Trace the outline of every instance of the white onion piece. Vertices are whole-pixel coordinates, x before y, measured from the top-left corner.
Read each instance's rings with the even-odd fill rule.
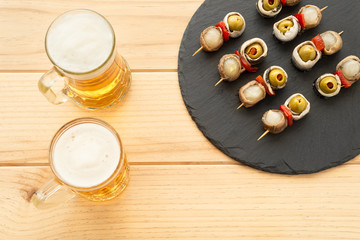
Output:
[[[282,112],[269,110],[264,121],[267,125],[274,126],[280,123],[283,118],[283,114]]]
[[[245,89],[243,93],[245,98],[250,101],[256,101],[263,98],[263,92],[261,88],[257,85],[253,85]]]
[[[312,24],[316,24],[318,21],[318,14],[317,10],[313,7],[306,7],[308,8],[304,8],[304,11],[303,9],[302,14],[304,14],[304,16],[306,24],[310,25]]]
[[[342,66],[342,71],[345,77],[348,78],[352,78],[356,76],[360,71],[360,63],[354,60],[348,60],[350,61],[346,61]]]
[[[332,46],[333,47],[336,44],[337,40],[335,36],[331,33],[330,32],[326,32],[326,33],[321,34],[321,38],[322,38],[325,44],[325,48],[328,52]]]
[[[209,47],[210,48],[217,48],[222,37],[219,29],[215,28],[212,28],[211,30],[210,28],[204,36],[204,39],[207,44]]]
[[[225,60],[223,67],[225,75],[231,77],[229,78],[233,78],[238,74],[240,66],[236,60],[232,58],[229,58]]]

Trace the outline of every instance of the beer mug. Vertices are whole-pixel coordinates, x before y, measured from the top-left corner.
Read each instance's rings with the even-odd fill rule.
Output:
[[[129,168],[125,153],[119,136],[114,128],[104,121],[94,118],[79,118],[69,122],[60,128],[52,139],[49,150],[49,163],[52,171],[55,177],[46,183],[37,191],[33,195],[31,200],[36,207],[44,209],[56,206],[69,200],[78,194],[90,200],[97,201],[103,201],[111,199],[119,195],[127,186],[129,179]]]
[[[39,90],[46,97],[48,101],[54,104],[60,104],[65,102],[70,98],[81,107],[94,110],[107,108],[120,101],[129,89],[131,80],[131,73],[128,65],[125,59],[117,53],[115,45],[115,35],[112,27],[108,21],[101,15],[91,10],[73,10],[64,13],[55,19],[50,26],[46,34],[45,41],[46,52],[54,67],[42,76],[38,83]],[[64,80],[64,88],[56,92],[53,88],[54,83],[59,80]]]

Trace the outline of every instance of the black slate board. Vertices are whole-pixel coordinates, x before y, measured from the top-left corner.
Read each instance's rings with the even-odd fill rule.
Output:
[[[191,19],[183,36],[179,52],[178,64],[179,82],[184,102],[192,118],[205,136],[219,149],[227,155],[236,160],[251,167],[269,172],[285,174],[303,174],[316,172],[342,164],[352,159],[360,153],[360,87],[358,83],[347,89],[342,89],[339,95],[327,100],[321,99],[313,92],[312,83],[317,77],[325,73],[333,73],[338,62],[348,55],[355,55],[360,56],[360,34],[359,30],[360,14],[360,1],[349,0],[305,1],[294,7],[285,7],[277,17],[272,19],[263,19],[256,10],[255,5],[256,0],[229,0],[223,1],[207,0],[200,7]],[[220,78],[217,69],[218,60],[225,54],[232,53],[238,49],[243,42],[254,37],[260,37],[267,43],[269,50],[268,57],[260,64],[258,73],[243,73],[235,83],[224,82],[216,87],[213,86]],[[314,36],[327,30],[344,31],[343,38],[344,46],[342,50],[333,56],[323,56],[310,72],[301,72],[294,67],[291,62],[291,53],[295,46],[306,40],[311,40]],[[238,93],[239,88],[260,74],[270,65],[278,65],[283,67],[289,75],[289,81],[285,89],[276,92],[276,96],[269,96],[252,108],[236,110],[239,104]],[[264,131],[261,121],[262,114],[269,109],[277,109],[292,93],[301,92],[311,103],[311,110],[307,117],[295,122],[293,126],[289,127],[282,133],[277,135],[269,134],[259,142],[255,141]],[[199,36],[203,29],[220,21],[229,11],[238,11],[243,15],[246,21],[246,30],[240,38],[229,40],[219,51],[212,53],[201,52],[194,57],[190,56],[200,47]],[[273,23],[289,15],[297,13],[300,8],[307,4],[313,4],[319,7],[330,6],[323,13],[323,18],[321,23],[317,28],[306,31],[290,43],[282,44],[272,36],[272,29]]]

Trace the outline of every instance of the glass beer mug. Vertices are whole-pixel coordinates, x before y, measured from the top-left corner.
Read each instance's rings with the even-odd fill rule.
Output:
[[[85,108],[94,110],[107,108],[120,101],[129,89],[131,80],[131,73],[128,65],[125,59],[117,53],[115,46],[115,35],[112,27],[108,21],[101,15],[91,10],[72,10],[61,15],[54,20],[48,29],[45,40],[45,46],[47,55],[54,66],[51,70],[44,74],[38,83],[39,90],[46,97],[48,101],[54,104],[60,104],[65,102],[70,98],[79,105]],[[64,88],[57,92],[51,88],[57,80],[64,80]]]
[[[90,200],[97,201],[102,201],[111,199],[119,195],[127,186],[129,179],[129,168],[125,153],[119,136],[114,128],[104,121],[94,118],[78,118],[66,124],[57,131],[51,142],[49,152],[49,160],[50,166],[55,178],[47,182],[37,191],[33,195],[31,200],[36,207],[44,209],[53,207],[65,202],[78,194]]]

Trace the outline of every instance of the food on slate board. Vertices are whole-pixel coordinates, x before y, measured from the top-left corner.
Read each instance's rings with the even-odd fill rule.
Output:
[[[342,40],[341,35],[343,32],[338,33],[333,31],[327,31],[319,35],[324,43],[323,53],[326,55],[331,55],[337,52],[341,49],[343,45],[343,41]]]
[[[280,0],[258,0],[256,6],[258,11],[260,15],[267,18],[271,18],[277,16],[280,12],[282,9],[282,5],[280,2]]]
[[[264,86],[255,80],[253,80],[241,87],[239,91],[239,96],[240,100],[242,103],[238,108],[238,109],[242,107],[243,106],[247,107],[246,108],[254,106],[257,103],[266,97],[266,91]]]
[[[280,133],[285,130],[286,126],[292,126],[294,120],[296,121],[301,119],[310,112],[310,103],[301,93],[296,93],[289,97],[285,102],[285,104],[280,106],[279,110],[270,110],[264,113],[262,120],[264,127],[266,131],[258,138],[258,141],[263,138],[266,134],[271,133],[276,134]]]
[[[231,38],[236,38],[240,36],[241,36],[245,29],[245,21],[241,14],[237,12],[230,12],[224,17],[223,21],[225,24],[226,28],[229,33]]]
[[[292,60],[295,66],[300,70],[308,71],[319,61],[322,55],[322,51],[326,55],[331,55],[337,52],[341,49],[343,45],[341,36],[342,32],[338,33],[332,31],[328,31],[316,36],[310,41],[306,41],[302,43],[295,47],[292,54]]]
[[[241,14],[237,12],[230,12],[225,16],[223,21],[221,21],[215,26],[211,26],[202,31],[200,38],[200,43],[201,47],[191,56],[195,56],[199,51],[203,50],[207,52],[213,52],[218,50],[223,44],[223,43],[228,41],[229,37],[236,38],[240,36],[244,31],[246,27],[245,20]]]
[[[328,73],[324,74],[314,81],[313,87],[316,91],[321,97],[328,98],[335,96],[339,93],[342,87],[347,88],[357,81],[360,77],[360,59],[355,56],[348,56],[339,63],[336,68],[337,71],[333,74]]]
[[[245,70],[251,72],[255,72],[259,69],[251,66],[259,63],[264,60],[267,55],[268,49],[266,43],[262,39],[258,38],[254,38],[249,40],[242,44],[239,51],[237,51],[233,54],[227,54],[222,57],[219,62],[218,67],[219,72],[221,79],[214,85],[216,86],[223,81],[233,81],[237,79]]]
[[[273,33],[275,37],[279,40],[283,42],[287,42],[293,40],[301,31],[301,27],[297,19],[293,16],[289,16],[277,22],[273,25]]]
[[[202,47],[203,50],[209,52],[217,51],[223,44],[224,40],[223,39],[223,34],[220,28],[214,26],[210,26],[203,31],[200,36],[200,43]]]
[[[275,37],[279,40],[283,42],[287,42],[292,40],[303,30],[314,28],[320,24],[322,17],[321,11],[325,10],[327,7],[320,9],[316,6],[312,5],[307,5],[300,9],[299,13],[293,16],[289,16],[273,24],[273,33]]]
[[[281,11],[283,6],[293,6],[299,3],[302,0],[258,0],[256,4],[256,7],[260,15],[266,18],[271,18],[277,16]]]
[[[360,59],[357,57],[352,55],[345,58],[341,61],[339,63],[336,67],[337,72],[342,72],[342,75],[343,73],[345,79],[351,83],[351,84],[357,81],[360,77]]]
[[[332,97],[336,95],[340,92],[341,88],[341,84],[342,86],[340,79],[338,75],[327,73],[329,74],[324,74],[317,79],[316,80],[313,85],[317,92],[318,93],[322,96],[326,98]]]
[[[321,57],[321,52],[316,48],[315,44],[311,41],[307,41],[300,44],[293,50],[292,59],[293,62],[296,67],[301,70],[309,70],[318,62]]]
[[[306,30],[317,27],[319,25],[323,15],[320,13],[328,7],[324,7],[323,9],[319,9],[317,6],[313,5],[307,5],[303,7],[299,10],[299,12],[295,16],[299,21],[301,27],[305,30]]]
[[[247,108],[251,107],[265,98],[266,94],[271,95],[275,95],[274,90],[283,89],[286,85],[288,80],[288,76],[285,70],[278,66],[271,66],[264,72],[263,76],[259,76],[254,80],[241,87],[239,91],[239,98],[242,103],[237,109],[239,109],[243,106]]]
[[[241,47],[240,48],[239,55],[240,53],[240,59],[245,68],[247,68],[247,66],[257,64],[263,61],[267,55],[268,51],[267,45],[266,44],[262,39],[258,38],[253,38],[243,43]]]
[[[221,77],[220,81],[215,84],[216,87],[221,81],[225,80],[231,82],[231,81],[235,81],[239,77],[241,73],[245,71],[245,69],[241,64],[239,57],[235,54],[225,54],[220,60],[218,66],[218,70]]]

